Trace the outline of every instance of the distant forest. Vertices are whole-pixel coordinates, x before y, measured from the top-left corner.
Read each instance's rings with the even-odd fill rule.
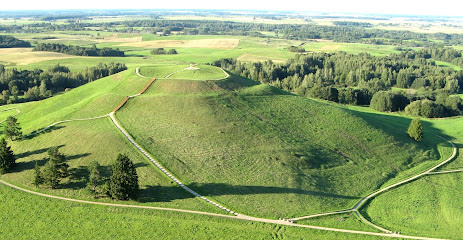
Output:
[[[30,43],[26,41],[20,40],[12,36],[6,35],[0,35],[0,48],[4,48],[23,47],[31,47],[31,45]]]
[[[357,22],[359,23],[351,22],[335,21],[333,26],[323,26],[311,24],[269,24],[223,21],[201,20],[172,20],[155,19],[151,20],[139,20],[117,21],[101,23],[86,23],[75,21],[71,21],[66,24],[59,24],[52,22],[38,23],[34,23],[22,25],[0,25],[0,32],[13,33],[33,33],[55,31],[86,31],[97,28],[106,31],[132,33],[153,33],[162,32],[167,35],[173,32],[177,32],[177,34],[194,35],[232,35],[262,37],[269,37],[261,34],[262,31],[273,32],[280,37],[291,39],[305,40],[310,39],[326,39],[338,42],[380,44],[394,45],[402,47],[425,47],[445,45],[463,44],[463,34],[431,33],[418,33],[409,31],[397,30],[383,30],[370,28],[372,24]]]
[[[106,48],[98,49],[94,44],[91,48],[77,46],[60,44],[54,43],[39,43],[32,49],[35,51],[46,51],[63,53],[71,55],[86,56],[98,56],[105,57],[109,56],[116,57],[124,57],[124,51],[120,51],[119,49],[115,49],[104,47]]]
[[[67,89],[74,88],[93,81],[122,71],[127,69],[124,63],[99,63],[97,66],[85,69],[84,71],[72,73],[67,67],[58,64],[45,70],[37,69],[31,71],[29,70],[19,70],[15,68],[9,69],[5,69],[3,65],[0,65],[0,105],[6,104],[31,101],[39,100],[51,97],[53,93],[63,91]]]
[[[460,52],[451,48],[428,48],[418,51],[408,51],[384,57],[374,57],[366,53],[355,55],[344,53],[328,53],[300,54],[282,64],[277,64],[270,61],[254,63],[245,63],[232,59],[224,59],[213,62],[213,65],[221,67],[241,76],[267,83],[287,91],[294,92],[300,95],[323,99],[344,104],[367,105],[379,111],[403,111],[411,115],[427,117],[442,117],[459,115],[462,108],[461,98],[457,96],[449,96],[463,89],[463,72],[454,70],[448,67],[437,66],[434,60],[442,60],[463,66],[463,59]],[[403,89],[402,91],[392,91],[392,87]],[[416,89],[416,91],[405,91],[405,89]]]

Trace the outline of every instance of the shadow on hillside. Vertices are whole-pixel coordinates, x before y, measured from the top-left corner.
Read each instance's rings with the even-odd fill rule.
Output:
[[[34,133],[42,130],[43,128],[32,131],[29,135],[23,136],[24,139],[32,139],[40,135],[51,132],[52,131],[61,129],[65,127],[66,126],[58,125],[60,126],[57,125],[53,126],[44,131],[37,134],[34,134]]]
[[[15,155],[16,159],[20,159],[34,155],[39,154],[41,154],[47,152],[51,147],[49,148],[44,148],[31,151],[28,151],[18,154]],[[59,146],[55,146],[59,149],[65,146],[66,145],[57,145]]]
[[[240,186],[221,183],[204,183],[200,184],[194,183],[186,186],[196,191],[204,196],[209,197],[227,195],[244,195],[267,194],[288,194],[288,193],[304,195],[309,195],[321,197],[326,197],[327,199],[357,199],[360,197],[341,195],[317,191],[311,191],[302,189],[278,187],[256,186]],[[176,186],[169,187],[161,186],[148,186],[145,188],[140,190],[138,202],[168,202],[179,199],[185,199],[192,198],[195,196]]]
[[[42,157],[44,158],[29,161],[25,162],[17,162],[16,166],[15,167],[15,172],[20,172],[33,169],[35,168],[35,164],[36,160],[38,164],[41,168],[42,167],[47,163],[48,159],[47,157]],[[23,154],[16,155],[16,159],[20,159],[26,157],[38,154],[46,153],[50,148],[42,148],[44,149],[40,149],[32,151],[21,153]],[[85,153],[83,154],[69,155],[64,159],[67,161],[80,158],[85,157],[90,155],[90,153]],[[66,145],[59,145],[58,149]]]
[[[352,114],[361,118],[370,124],[370,125],[386,132],[394,131],[405,138],[411,142],[415,143],[416,142],[409,138],[406,132],[410,124],[412,119],[404,116],[395,115],[389,114],[385,114],[370,112],[365,112],[348,109],[342,108],[344,109]],[[454,138],[450,136],[446,135],[439,129],[434,127],[432,123],[426,121],[422,121],[423,129],[425,131],[431,132],[438,135],[443,137],[449,140],[453,140]],[[403,140],[402,138],[399,140]]]

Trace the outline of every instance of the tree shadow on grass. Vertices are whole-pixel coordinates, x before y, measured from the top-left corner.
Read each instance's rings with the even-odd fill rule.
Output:
[[[352,196],[348,196],[318,191],[311,191],[302,189],[278,187],[260,186],[240,186],[221,183],[195,183],[187,185],[188,187],[207,197],[230,195],[244,195],[267,194],[291,194],[308,195],[327,198],[327,200],[332,199],[357,199],[360,197]],[[145,188],[140,190],[138,201],[141,202],[168,202],[179,199],[183,199],[194,198],[194,196],[178,186],[146,186]]]
[[[60,125],[57,125],[50,127],[45,130],[45,131],[39,133],[35,133],[41,131],[43,128],[32,131],[29,135],[23,136],[24,139],[32,139],[40,135],[51,132],[52,131],[61,129],[65,127],[66,126]]]
[[[47,152],[51,147],[47,148],[37,149],[36,150],[28,151],[18,154],[15,155],[16,159],[20,159],[34,155],[39,154],[41,154]],[[55,146],[59,149],[65,146],[66,145],[62,145]]]

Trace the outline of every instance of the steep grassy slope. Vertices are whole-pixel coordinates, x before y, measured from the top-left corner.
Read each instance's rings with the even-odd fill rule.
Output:
[[[67,93],[37,102],[32,102],[21,104],[2,106],[0,110],[17,107],[22,112],[17,117],[23,128],[23,133],[29,133],[34,130],[44,127],[56,121],[68,119],[93,117],[109,113],[126,96],[135,94],[142,89],[150,79],[138,77],[135,73],[135,69],[130,69],[123,72],[101,79],[92,82],[74,89]]]
[[[234,76],[230,79],[219,81],[158,80],[144,95],[132,100],[116,115],[135,139],[176,175],[192,188],[240,213],[277,218],[282,217],[291,217],[351,207],[362,197],[396,176],[398,172],[441,158],[434,141],[425,141],[419,144],[412,141],[405,134],[405,128],[395,128],[385,124],[376,124],[374,120],[341,108],[284,93],[271,87]]]

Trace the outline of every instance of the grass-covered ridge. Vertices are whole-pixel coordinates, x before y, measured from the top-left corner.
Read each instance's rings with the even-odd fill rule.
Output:
[[[130,69],[123,72],[101,79],[97,80],[74,89],[66,93],[41,101],[2,106],[0,110],[13,108],[17,108],[22,112],[17,117],[23,129],[23,132],[27,134],[33,131],[44,127],[50,124],[61,120],[93,117],[107,114],[114,109],[124,97],[138,93],[150,79],[138,77],[135,73],[135,69]]]
[[[151,153],[169,170],[198,192],[215,200],[240,213],[277,218],[282,217],[292,217],[352,207],[360,198],[381,186],[400,172],[441,158],[436,145],[442,141],[429,138],[419,145],[406,136],[406,125],[398,128],[376,123],[366,115],[359,115],[345,109],[288,94],[268,86],[234,76],[211,87],[211,81],[186,81],[165,79],[155,82],[145,94],[131,101],[116,114],[124,126],[139,143]]]

